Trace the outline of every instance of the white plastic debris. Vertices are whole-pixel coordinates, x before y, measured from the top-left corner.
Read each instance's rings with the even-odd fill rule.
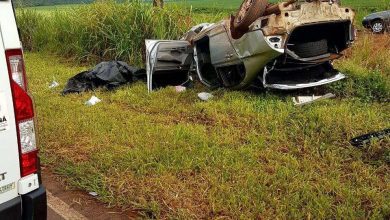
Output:
[[[101,103],[101,100],[95,96],[92,96],[86,103],[85,101],[85,105],[89,106],[93,106],[99,103],[100,101]]]
[[[301,106],[313,103],[314,102],[326,99],[328,99],[336,97],[337,96],[331,93],[329,93],[323,96],[303,96],[293,97],[293,101],[295,106]]]
[[[214,97],[212,94],[205,92],[201,92],[203,93],[199,93],[198,96],[201,100],[206,101],[208,101]]]
[[[50,89],[58,87],[60,84],[54,80],[55,81],[51,82],[51,84],[49,86]]]
[[[94,192],[89,192],[89,196],[90,195],[94,197],[98,196],[98,193]]]
[[[175,89],[177,93],[181,93],[186,91],[188,89],[186,87],[182,86],[176,86]]]

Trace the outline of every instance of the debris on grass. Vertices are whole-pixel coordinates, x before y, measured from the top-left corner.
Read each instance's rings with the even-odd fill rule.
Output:
[[[98,193],[94,192],[89,192],[89,196],[90,195],[94,197],[97,197],[98,195]]]
[[[352,139],[353,140],[350,140],[351,145],[355,146],[360,148],[368,145],[374,140],[382,140],[386,138],[386,137],[390,137],[390,128],[382,131],[376,132],[375,132],[368,134],[363,135]]]
[[[85,101],[85,105],[89,106],[93,106],[101,102],[101,100],[95,96],[92,96],[86,103]]]
[[[328,99],[336,97],[334,94],[330,93],[327,94],[323,96],[314,96],[316,95],[308,96],[301,96],[293,97],[293,101],[295,106],[301,106],[313,103],[314,102],[326,99]]]
[[[186,91],[187,89],[187,87],[181,86],[176,86],[175,89],[177,93],[181,93]]]
[[[52,89],[58,87],[60,84],[56,81],[54,79],[54,81],[50,83],[49,88],[50,89]]]
[[[198,96],[202,101],[208,101],[214,97],[212,94],[205,92],[201,92],[203,93],[199,93]]]

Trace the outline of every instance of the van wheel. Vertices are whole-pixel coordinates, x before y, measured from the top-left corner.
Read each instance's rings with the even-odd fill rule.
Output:
[[[234,23],[234,29],[245,30],[245,32],[248,28],[255,20],[263,15],[265,11],[268,4],[268,0],[244,0],[235,18]]]
[[[384,33],[384,23],[380,20],[375,20],[377,21],[373,21],[371,25],[371,30],[372,28],[373,33],[378,34]]]

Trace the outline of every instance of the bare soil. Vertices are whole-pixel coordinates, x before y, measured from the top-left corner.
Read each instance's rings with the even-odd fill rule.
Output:
[[[63,179],[53,173],[50,169],[46,168],[42,168],[42,180],[45,187],[50,192],[56,197],[60,199],[67,204],[72,208],[89,219],[110,220],[121,220],[134,219],[138,216],[134,211],[130,210],[123,210],[116,208],[110,208],[105,205],[99,201],[95,198],[91,196],[86,192],[81,191],[70,188],[65,184]],[[49,210],[49,219],[59,219],[59,215],[52,211],[54,210]]]

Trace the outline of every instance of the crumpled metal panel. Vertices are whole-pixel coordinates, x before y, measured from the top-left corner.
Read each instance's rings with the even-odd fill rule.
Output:
[[[296,27],[308,24],[329,22],[336,21],[343,21],[349,20],[353,23],[355,16],[355,12],[351,8],[345,7],[341,7],[336,4],[330,4],[327,2],[316,2],[312,3],[305,3],[300,5],[300,9],[294,10],[286,9],[282,9],[281,14],[277,15],[273,14],[268,17],[269,22],[267,26],[263,28],[265,35],[274,35],[281,32],[280,30],[284,29],[286,33],[291,33]]]

